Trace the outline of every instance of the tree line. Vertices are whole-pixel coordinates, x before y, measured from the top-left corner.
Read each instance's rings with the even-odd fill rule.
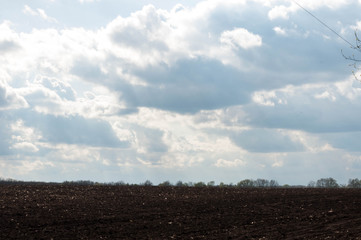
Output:
[[[349,179],[348,184],[338,184],[334,178],[322,178],[315,181],[310,181],[307,186],[302,185],[292,186],[287,184],[283,185],[279,185],[276,180],[271,180],[263,179],[259,178],[255,180],[251,179],[246,179],[242,180],[235,184],[231,183],[230,184],[226,184],[222,182],[217,185],[214,181],[206,182],[201,181],[197,182],[186,182],[178,181],[174,184],[169,181],[165,181],[156,185],[149,180],[139,184],[132,184],[126,183],[122,181],[114,182],[101,183],[88,180],[69,181],[65,181],[61,183],[49,182],[24,181],[20,181],[8,178],[9,179],[1,178],[0,176],[0,184],[5,185],[11,185],[30,184],[34,185],[39,184],[51,184],[74,185],[102,185],[125,186],[149,186],[172,187],[228,187],[251,188],[279,188],[296,187],[303,188],[301,187],[316,188],[361,188],[361,180],[357,178]]]

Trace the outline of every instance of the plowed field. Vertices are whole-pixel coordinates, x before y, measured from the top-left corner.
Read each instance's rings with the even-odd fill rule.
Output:
[[[353,189],[287,189],[283,188],[271,189],[249,189],[212,187],[208,188],[180,187],[105,186],[34,185],[2,185],[0,189],[0,239],[165,239],[361,239],[361,190]]]

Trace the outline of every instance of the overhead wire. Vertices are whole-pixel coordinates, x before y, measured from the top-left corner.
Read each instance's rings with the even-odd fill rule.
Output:
[[[294,0],[291,1],[293,2],[306,12],[311,16],[314,18],[320,23],[327,28],[341,39],[351,46],[352,48],[357,49],[357,47],[356,47],[346,39],[343,37],[338,33],[317,17],[311,12],[305,8],[300,4]]]

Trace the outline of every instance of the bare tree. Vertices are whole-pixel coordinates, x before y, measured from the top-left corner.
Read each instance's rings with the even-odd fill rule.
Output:
[[[357,178],[353,179],[349,179],[349,181],[347,187],[352,188],[361,188],[361,180],[360,180]]]
[[[338,185],[336,180],[332,178],[322,178],[318,180],[317,179],[316,186],[316,187],[327,188],[336,188],[340,186]]]
[[[307,187],[311,187],[312,188],[316,186],[316,182],[314,181],[310,181],[307,186]]]
[[[153,186],[153,183],[149,180],[147,180],[141,185],[146,186]]]
[[[275,180],[270,180],[269,185],[269,187],[279,187],[279,185],[277,181]]]
[[[358,81],[361,81],[361,74],[358,73],[359,70],[361,70],[361,65],[360,67],[361,61],[361,41],[356,31],[355,32],[355,45],[350,44],[352,49],[359,55],[357,56],[355,56],[355,54],[350,55],[346,55],[341,51],[344,58],[352,62],[352,63],[349,65],[353,67],[353,71],[352,72],[355,77]]]

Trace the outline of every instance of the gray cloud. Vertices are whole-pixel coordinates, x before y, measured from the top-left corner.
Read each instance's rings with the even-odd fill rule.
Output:
[[[0,41],[0,53],[4,54],[5,53],[15,51],[21,48],[16,42],[12,41],[11,41],[3,40],[5,41]]]
[[[359,132],[349,132],[331,133],[321,134],[320,137],[323,141],[330,143],[334,148],[342,149],[351,152],[361,152],[361,131],[357,131]]]
[[[195,8],[180,7],[171,11],[157,9],[149,6],[135,13],[128,13],[111,21],[111,14],[101,23],[80,26],[69,20],[50,29],[43,29],[44,24],[29,27],[29,31],[18,33],[27,27],[17,25],[13,32],[11,24],[4,24],[6,40],[0,40],[1,66],[8,77],[0,85],[0,155],[12,155],[8,158],[18,160],[14,176],[35,176],[40,173],[38,169],[44,169],[44,178],[52,178],[53,172],[70,172],[77,178],[74,165],[86,179],[101,172],[105,175],[110,172],[119,179],[119,170],[134,181],[134,175],[151,176],[156,169],[174,177],[182,171],[171,167],[182,166],[186,177],[191,171],[196,178],[217,177],[222,181],[238,180],[240,173],[248,177],[281,176],[285,179],[310,179],[310,170],[316,178],[323,168],[322,174],[346,175],[351,167],[354,175],[360,173],[359,155],[360,151],[359,140],[361,136],[360,89],[343,81],[349,78],[351,70],[339,51],[349,47],[303,11],[288,12],[288,19],[275,18],[271,21],[267,14],[271,8],[258,1],[207,1]],[[352,26],[358,25],[353,15],[361,9],[356,3],[337,8],[313,8],[313,12],[348,39],[354,40]],[[261,40],[252,48],[242,48],[242,31]],[[218,162],[234,164],[234,180],[213,164]],[[112,1],[102,7],[106,13],[117,2]],[[89,11],[83,8],[81,19],[87,19]],[[24,52],[12,52],[21,46]],[[93,164],[87,166],[89,155]],[[156,168],[148,167],[153,164],[161,166]],[[200,176],[199,169],[207,171]],[[269,5],[283,4],[272,1]],[[45,76],[34,80],[32,76]],[[202,166],[192,169],[185,166]],[[51,159],[51,164],[47,166],[47,159]],[[354,163],[343,161],[350,158]]]
[[[168,151],[168,147],[164,142],[162,138],[163,138],[164,133],[161,131],[157,129],[146,128],[141,126],[133,126],[134,129],[136,129],[136,135],[138,143],[140,148],[144,148],[142,149],[145,150],[145,156],[147,157],[154,153],[165,153]],[[155,159],[158,160],[160,159]]]
[[[95,119],[88,119],[78,116],[71,116],[65,117],[61,116],[45,115],[34,112],[26,111],[22,111],[24,112],[18,113],[24,121],[26,125],[34,127],[42,133],[42,141],[54,143],[58,143],[75,144],[104,147],[121,148],[128,147],[130,143],[121,141],[118,139],[110,125],[106,121]]]
[[[71,69],[70,72],[71,73],[80,77],[84,80],[88,81],[92,81],[100,83],[104,80],[105,75],[101,72],[100,65],[85,58],[82,57],[75,60]]]
[[[301,143],[292,141],[292,139],[287,135],[283,133],[276,130],[268,129],[251,129],[253,130],[248,130],[238,133],[231,134],[231,138],[234,143],[246,150],[250,152],[266,153],[277,152],[296,152],[303,151],[304,147]]]
[[[10,154],[10,148],[9,150],[11,137],[10,126],[8,122],[7,122],[3,116],[3,111],[0,110],[0,150],[0,156]]]
[[[144,70],[135,70],[134,74],[143,79],[150,85],[146,86],[133,86],[124,84],[115,86],[118,91],[122,92],[122,98],[131,106],[138,106],[151,107],[183,113],[193,113],[203,109],[213,109],[233,105],[242,104],[249,101],[249,92],[252,87],[251,81],[245,77],[235,69],[224,65],[219,62],[205,59],[191,59],[179,61],[173,67],[168,67],[148,68]]]
[[[361,131],[361,126],[358,121],[361,116],[359,112],[354,110],[360,108],[360,104],[344,100],[333,102],[325,100],[318,100],[307,98],[301,99],[288,99],[288,104],[280,104],[273,107],[265,106],[261,106],[253,104],[247,105],[244,109],[247,114],[247,124],[257,127],[275,128],[294,129],[317,133],[332,132]]]

